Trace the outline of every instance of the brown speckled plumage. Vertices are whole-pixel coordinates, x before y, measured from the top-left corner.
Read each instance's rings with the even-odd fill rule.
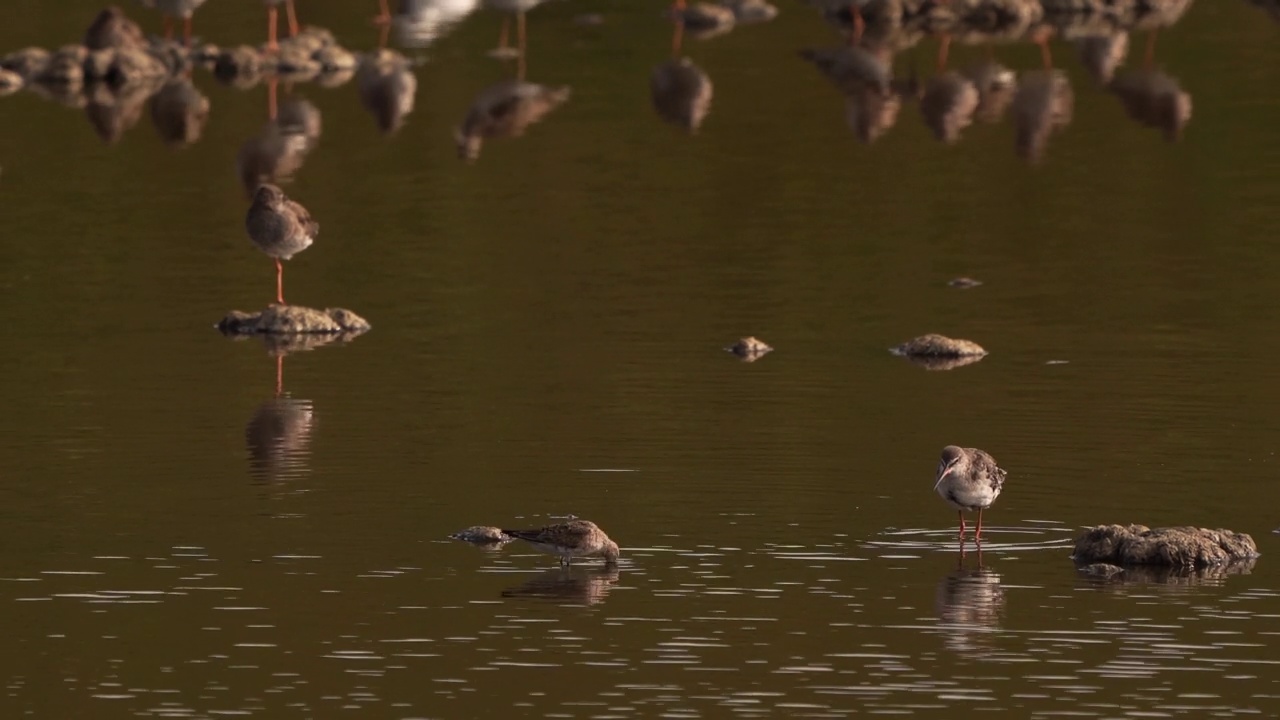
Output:
[[[981,540],[982,511],[993,504],[1001,492],[1007,473],[999,467],[991,455],[977,448],[966,448],[950,445],[943,449],[937,471],[934,490],[946,501],[958,511],[960,520],[960,538],[964,537],[965,525],[963,513],[967,511],[978,511],[978,519],[975,538]]]
[[[503,529],[504,533],[515,538],[526,541],[541,551],[559,556],[563,565],[569,565],[574,557],[603,557],[607,564],[616,564],[619,554],[618,545],[613,541],[597,526],[592,522],[584,520],[573,520],[567,522],[535,529],[521,530]]]
[[[287,198],[279,187],[269,184],[259,186],[246,216],[246,228],[251,241],[262,251],[276,260],[278,285],[277,302],[283,304],[281,260],[286,260],[310,246],[319,229],[319,225],[302,205]]]

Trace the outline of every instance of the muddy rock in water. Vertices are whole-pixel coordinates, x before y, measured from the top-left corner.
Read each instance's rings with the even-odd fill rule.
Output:
[[[240,311],[231,311],[216,327],[225,334],[357,334],[371,329],[369,323],[352,311],[340,308],[320,310],[301,306],[272,304],[259,313],[247,313]]]
[[[1223,529],[1206,529],[1187,526],[1152,529],[1142,525],[1100,525],[1086,530],[1076,541],[1073,559],[1078,563],[1105,563],[1123,566],[1145,565],[1198,568],[1259,557],[1258,547],[1250,535]]]

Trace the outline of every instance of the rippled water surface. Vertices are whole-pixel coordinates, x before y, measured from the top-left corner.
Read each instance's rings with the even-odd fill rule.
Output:
[[[1075,39],[1056,36],[1047,45],[1075,92],[1072,121],[1052,135],[1037,164],[1017,156],[1012,118],[969,126],[953,146],[936,141],[914,102],[870,145],[849,129],[846,99],[798,51],[842,42],[811,6],[782,0],[777,19],[682,47],[715,84],[711,111],[693,136],[661,120],[650,103],[650,71],[672,54],[662,2],[563,0],[528,14],[527,79],[572,88],[571,99],[519,137],[490,140],[476,163],[458,160],[452,136],[478,91],[522,70],[491,56],[503,17],[485,9],[393,31],[389,45],[415,60],[415,105],[397,132],[383,135],[354,84],[280,83],[279,102],[309,99],[324,125],[286,189],[322,223],[316,245],[285,264],[290,302],[356,310],[374,325],[369,334],[304,351],[224,338],[210,327],[229,309],[258,310],[274,296],[272,262],[247,242],[236,154],[268,121],[268,86],[232,87],[197,67],[190,80],[211,106],[200,138],[182,148],[163,143],[146,106],[124,119],[22,90],[0,100],[0,294],[9,321],[0,368],[0,613],[0,717],[837,717],[872,714],[936,717],[1272,717],[1280,706],[1280,573],[1276,573],[1276,384],[1280,134],[1280,24],[1246,1],[1201,0],[1155,38],[1153,61],[1193,97],[1193,114],[1175,143],[1136,121],[1083,67]],[[1193,574],[1135,570],[1107,579],[1077,573],[1068,555],[1080,527],[1108,522],[1225,527],[1252,534],[1264,555],[1253,564]],[[984,447],[1010,472],[1003,496],[987,516],[983,551],[957,546],[955,514],[930,490],[940,448],[951,443]],[[570,515],[596,520],[623,548],[619,568],[577,562],[568,570],[519,542],[490,552],[447,537],[470,524],[530,527]],[[99,7],[92,2],[18,0],[0,29],[0,52],[77,41]],[[375,1],[299,0],[299,14],[359,52],[379,44]],[[976,340],[991,353],[978,363],[932,372],[888,353],[887,348],[930,331]],[[212,0],[194,18],[200,39],[224,45],[259,42],[266,23],[258,3]],[[1043,65],[1035,44],[957,42],[947,62],[959,69],[993,57],[1025,76]],[[921,38],[893,57],[897,76],[935,76],[939,39]],[[777,350],[748,364],[721,350],[742,335],[757,335]],[[1142,68],[1150,34],[1130,35],[1127,68]],[[125,10],[154,32],[159,17],[130,3]],[[947,286],[958,275],[984,281],[970,290]]]

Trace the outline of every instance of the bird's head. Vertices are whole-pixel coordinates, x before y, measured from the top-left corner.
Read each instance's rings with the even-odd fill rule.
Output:
[[[961,465],[965,458],[965,453],[959,446],[949,445],[943,449],[937,470],[935,486],[949,473]]]

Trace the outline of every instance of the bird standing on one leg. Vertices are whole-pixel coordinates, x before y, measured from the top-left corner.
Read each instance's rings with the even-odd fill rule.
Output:
[[[269,184],[264,184],[258,187],[246,216],[246,228],[252,242],[262,251],[275,259],[277,274],[277,303],[284,305],[282,284],[283,262],[310,246],[318,232],[319,225],[302,205],[287,198],[279,187]]]
[[[951,505],[957,509],[960,523],[960,539],[964,540],[965,528],[964,511],[978,511],[975,541],[981,543],[982,511],[992,505],[1000,493],[1007,474],[996,462],[990,454],[975,448],[966,448],[950,445],[943,449],[937,472],[934,490]]]

